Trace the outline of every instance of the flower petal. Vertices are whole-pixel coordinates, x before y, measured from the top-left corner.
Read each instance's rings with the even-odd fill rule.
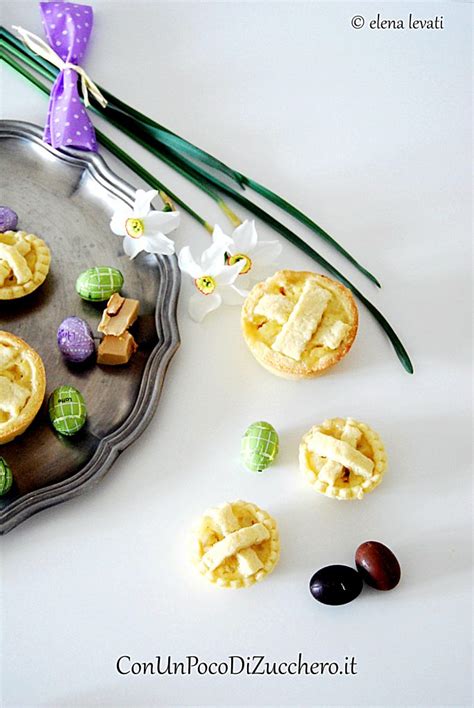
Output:
[[[174,230],[179,226],[180,220],[180,213],[173,211],[169,212],[157,211],[152,211],[143,217],[143,221],[145,229],[145,235],[151,235],[158,233],[167,234]]]
[[[175,246],[174,242],[163,234],[159,233],[151,235],[145,235],[140,238],[143,242],[143,249],[149,253],[168,255],[172,255],[175,251]]]
[[[229,250],[229,246],[232,246],[234,240],[225,233],[218,224],[216,224],[213,231],[212,235],[212,239],[214,243],[222,245],[220,246],[225,250]]]
[[[259,265],[263,263],[272,263],[279,257],[282,251],[282,244],[278,241],[262,241],[257,244],[252,254],[252,260],[255,260]]]
[[[114,212],[111,218],[110,224],[110,228],[113,233],[124,236],[126,233],[125,224],[127,219],[134,215],[130,208],[123,205],[119,205]]]
[[[201,277],[203,274],[201,267],[197,264],[192,255],[189,246],[184,246],[181,250],[178,257],[178,263],[180,270],[192,277],[194,279]]]
[[[208,313],[216,309],[221,305],[222,301],[221,295],[218,293],[214,293],[207,295],[196,293],[190,297],[188,308],[189,314],[192,319],[197,322],[201,322]]]
[[[249,291],[245,291],[232,285],[228,286],[223,286],[219,289],[220,295],[221,293],[223,303],[226,305],[234,306],[242,304],[243,301],[247,295]]]
[[[202,253],[200,262],[203,274],[207,274],[213,276],[219,274],[221,270],[225,267],[225,247],[221,242],[214,242]]]
[[[140,238],[136,239],[126,235],[123,241],[123,248],[126,255],[131,259],[135,258],[144,248],[143,240]]]
[[[234,230],[232,235],[237,251],[247,254],[252,252],[256,246],[258,241],[258,237],[254,220],[246,220]]]
[[[147,191],[140,189],[136,191],[134,204],[133,211],[133,215],[138,218],[142,218],[148,214],[151,208],[151,202],[158,194],[158,190],[151,190]]]
[[[240,261],[235,264],[230,266],[225,265],[218,273],[215,274],[209,273],[215,277],[217,283],[224,286],[233,284],[236,279],[239,275],[241,270],[245,265],[245,261]]]

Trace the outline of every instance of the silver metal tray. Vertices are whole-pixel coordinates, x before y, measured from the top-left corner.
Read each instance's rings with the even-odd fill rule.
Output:
[[[0,499],[0,533],[5,533],[38,511],[67,500],[91,488],[105,475],[120,452],[137,439],[148,424],[157,406],[166,370],[179,342],[176,314],[180,280],[176,259],[141,254],[132,262],[122,253],[122,239],[109,230],[110,216],[118,199],[131,204],[135,189],[111,172],[100,156],[71,149],[58,151],[42,142],[42,129],[27,123],[0,120],[0,203],[12,207],[19,216],[19,228],[39,235],[48,243],[52,256],[51,268],[45,283],[31,295],[14,301],[0,301],[0,328],[20,336],[38,351],[46,366],[47,388],[45,401],[34,422],[22,436],[0,448],[0,453],[11,466],[15,482],[11,491]],[[75,292],[75,280],[80,272],[95,265],[112,265],[124,274],[123,294],[140,300],[140,315],[132,331],[140,349],[125,367],[101,367],[94,364],[84,369],[68,366],[61,357],[56,344],[56,333],[61,320],[70,315],[77,315],[89,322],[95,333],[104,304],[85,303]],[[71,384],[82,392],[87,405],[88,421],[84,429],[75,437],[65,438],[55,433],[48,421],[47,397],[60,384]]]

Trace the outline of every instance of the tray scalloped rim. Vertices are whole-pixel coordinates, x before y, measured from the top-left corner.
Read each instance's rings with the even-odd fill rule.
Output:
[[[62,481],[28,493],[12,503],[0,513],[0,534],[5,534],[39,511],[66,501],[90,489],[104,477],[119,454],[139,437],[150,422],[157,407],[167,368],[180,343],[177,321],[177,307],[180,285],[180,274],[176,257],[157,256],[157,271],[160,277],[155,316],[158,343],[151,353],[144,370],[136,402],[130,414],[121,426],[101,440],[93,456],[85,466],[74,475]],[[131,205],[136,190],[128,183],[113,173],[99,154],[87,153],[69,148],[57,150],[42,141],[42,128],[22,121],[2,120],[0,124],[0,138],[16,138],[29,140],[42,147],[57,159],[82,166],[98,183],[115,196]]]

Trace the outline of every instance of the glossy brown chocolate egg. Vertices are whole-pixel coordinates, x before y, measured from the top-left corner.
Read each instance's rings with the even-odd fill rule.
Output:
[[[356,566],[364,581],[370,586],[383,591],[390,590],[396,587],[400,580],[401,574],[401,570],[398,560],[390,549],[381,543],[376,541],[368,541],[363,543],[357,548],[355,556]]]

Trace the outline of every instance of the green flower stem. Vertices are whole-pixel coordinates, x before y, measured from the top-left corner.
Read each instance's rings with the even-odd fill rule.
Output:
[[[113,110],[118,111],[119,123],[126,117],[139,124],[139,130],[146,130],[150,140],[166,146],[175,152],[182,156],[186,155],[202,163],[227,175],[243,189],[246,185],[302,223],[333,247],[379,288],[380,284],[376,277],[356,260],[349,252],[323,229],[299,209],[266,187],[233,169],[208,153],[195,146],[134,108],[129,106],[99,86],[103,94],[110,104],[104,109],[98,107],[97,111],[106,117],[109,111]],[[0,26],[0,35],[11,45],[29,57],[44,68],[51,67],[46,61],[38,57],[32,52],[16,37],[4,28]],[[225,211],[234,224],[234,215],[229,213],[226,205]],[[54,77],[57,70],[50,68]]]
[[[203,226],[211,234],[213,230],[213,226],[197,213],[185,202],[175,194],[166,186],[138,163],[102,132],[96,129],[96,135],[99,142],[118,158],[147,183],[159,191],[165,204],[169,204],[170,199],[181,207]],[[23,67],[11,58],[2,48],[0,56],[9,66],[15,70],[32,83],[45,94],[49,95],[50,91],[39,79],[31,74]]]
[[[242,221],[230,208],[220,197],[217,203],[221,209],[225,214],[231,223],[235,228],[241,225]]]

